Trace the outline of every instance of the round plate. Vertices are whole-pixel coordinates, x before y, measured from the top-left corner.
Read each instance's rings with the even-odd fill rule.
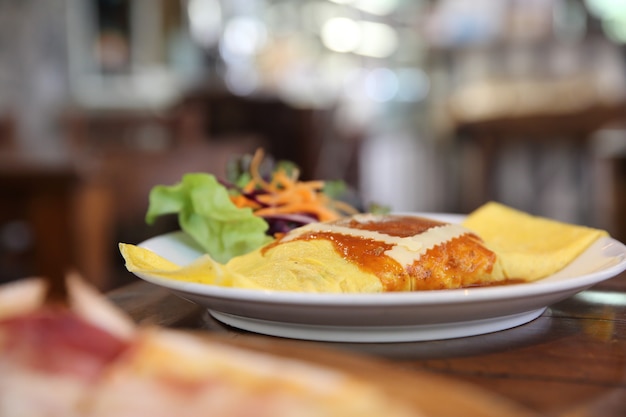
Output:
[[[506,329],[526,323],[541,315],[547,306],[569,297],[597,283],[615,276],[626,269],[626,246],[615,239],[605,237],[598,240],[564,269],[555,274],[535,282],[490,287],[444,290],[366,294],[331,294],[267,291],[230,288],[166,279],[138,273],[138,277],[170,290],[179,296],[205,307],[214,318],[226,324],[248,331],[282,337],[323,341],[352,342],[393,342],[447,339],[482,334]],[[146,240],[138,245],[152,251],[180,265],[188,264],[203,253],[184,232],[174,232]],[[417,215],[457,223],[464,219],[463,215],[424,213],[413,213]]]

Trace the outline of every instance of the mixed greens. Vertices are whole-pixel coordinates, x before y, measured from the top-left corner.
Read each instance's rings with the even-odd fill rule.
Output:
[[[227,261],[232,257],[247,253],[267,243],[272,240],[271,236],[267,235],[268,223],[261,218],[254,215],[252,209],[236,207],[231,200],[228,190],[211,174],[199,173],[191,173],[183,176],[182,181],[172,186],[157,185],[151,190],[146,220],[148,224],[153,224],[157,217],[168,214],[177,214],[179,224],[182,230],[192,237],[198,244],[218,262],[223,263]]]
[[[190,173],[183,176],[181,182],[170,186],[156,185],[150,192],[146,223],[153,224],[160,215],[177,214],[180,228],[193,238],[212,258],[221,263],[227,262],[230,258],[244,254],[270,242],[275,237],[308,223],[332,220],[361,211],[340,199],[348,191],[345,183],[338,181],[299,181],[299,168],[290,161],[275,161],[270,158],[265,158],[262,150],[258,150],[254,155],[246,155],[232,160],[228,165],[225,179],[219,179],[211,173]],[[386,211],[384,207],[378,207],[376,211]]]

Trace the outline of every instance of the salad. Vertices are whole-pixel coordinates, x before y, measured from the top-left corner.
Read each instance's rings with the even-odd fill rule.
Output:
[[[291,161],[276,161],[266,157],[262,149],[258,149],[253,155],[247,155],[234,159],[229,163],[225,179],[208,173],[186,173],[178,184],[170,185],[158,185],[152,188],[149,197],[149,205],[146,215],[146,223],[153,224],[159,216],[177,214],[180,228],[189,235],[217,262],[224,263],[233,257],[250,252],[295,228],[313,222],[333,220],[361,212],[356,206],[343,201],[341,197],[347,195],[347,187],[342,181],[301,181],[299,168]],[[386,208],[372,205],[367,211],[386,212]]]

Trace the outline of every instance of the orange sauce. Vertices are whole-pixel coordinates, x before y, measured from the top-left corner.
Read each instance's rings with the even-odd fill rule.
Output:
[[[381,281],[385,289],[399,284],[398,279],[406,274],[403,266],[393,259],[385,254],[387,250],[391,249],[394,245],[368,238],[358,237],[338,233],[324,232],[319,232],[302,235],[296,239],[308,240],[321,239],[328,240],[333,243],[335,249],[343,258],[348,260],[359,266],[363,271],[376,275]]]
[[[384,253],[393,248],[394,244],[387,243],[370,238],[348,235],[340,233],[315,231],[317,232],[304,233],[293,240],[308,240],[321,239],[330,241],[340,256],[352,262],[365,272],[377,275],[386,291],[403,290],[411,290],[411,279],[404,266]],[[420,234],[431,228],[445,224],[434,220],[402,216],[393,216],[377,222],[360,222],[352,219],[348,220],[340,220],[334,223],[340,226],[358,230],[371,231],[396,237],[408,237]],[[280,240],[264,248],[263,252],[281,243]]]
[[[366,273],[371,273],[379,278],[385,291],[431,290],[449,288],[462,288],[478,286],[497,285],[489,283],[482,284],[477,281],[492,270],[495,254],[480,244],[480,239],[470,233],[465,239],[455,238],[429,249],[418,261],[408,266],[402,265],[384,253],[393,248],[395,244],[369,237],[357,236],[330,231],[309,231],[296,236],[292,240],[313,240],[320,239],[330,241],[339,255],[353,263]],[[392,216],[378,221],[362,222],[352,219],[343,219],[332,223],[338,226],[359,230],[370,231],[401,238],[418,235],[432,228],[447,224],[433,220],[403,216]],[[264,252],[281,243],[280,239],[262,249]],[[511,280],[510,284],[519,282]]]
[[[360,230],[374,231],[396,237],[408,237],[420,234],[431,228],[444,225],[444,223],[429,219],[403,216],[390,217],[381,221],[373,222],[368,222],[362,223],[355,220],[351,220],[347,222],[340,221],[335,224]]]

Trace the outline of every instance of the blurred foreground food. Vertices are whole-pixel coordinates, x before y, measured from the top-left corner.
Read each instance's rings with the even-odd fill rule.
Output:
[[[0,404],[0,415],[7,417],[35,416],[62,417],[117,417],[142,415],[196,417],[208,415],[223,417],[249,415],[275,417],[314,416],[387,416],[394,417],[424,416],[420,412],[387,392],[375,383],[333,368],[250,350],[185,332],[153,327],[137,327],[78,277],[69,277],[67,305],[44,303],[46,284],[42,279],[27,279],[0,287]]]

